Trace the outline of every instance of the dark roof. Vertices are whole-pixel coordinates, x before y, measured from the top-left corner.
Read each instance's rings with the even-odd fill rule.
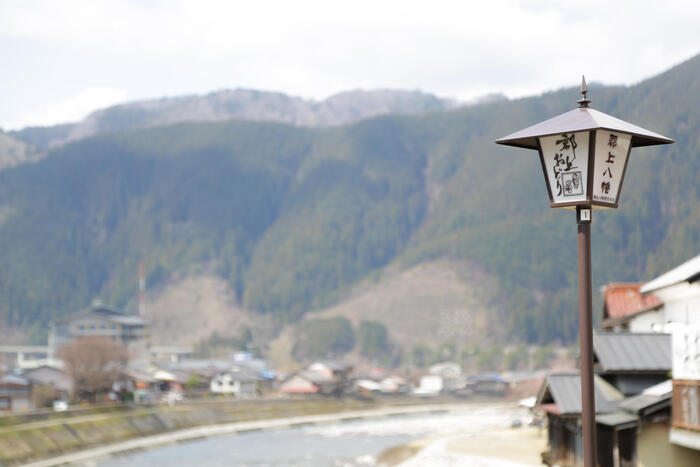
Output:
[[[668,380],[646,389],[642,393],[628,398],[620,403],[620,407],[627,410],[645,415],[670,406],[672,393],[672,385],[670,380]]]
[[[670,371],[672,366],[671,357],[671,335],[659,333],[596,332],[593,336],[594,351],[595,359],[599,362],[603,372],[628,372],[637,371],[641,372],[656,371]]]
[[[644,412],[650,408],[658,408],[670,406],[671,400],[671,393],[661,396],[654,396],[642,394],[637,395],[624,400],[620,405],[621,408],[636,412]]]
[[[552,402],[556,404],[559,413],[563,415],[576,415],[581,413],[581,381],[579,373],[560,373],[549,375],[540,390],[537,400],[537,405],[542,406]],[[623,399],[623,394],[597,375],[594,377],[595,403],[596,413],[610,413],[616,411],[618,403]]]
[[[537,137],[573,132],[603,129],[632,134],[631,147],[673,143],[671,139],[593,109],[584,107],[577,108],[534,125],[497,140],[495,143],[531,149],[538,149]]]
[[[101,304],[93,304],[93,305],[68,315],[62,318],[55,320],[54,323],[63,323],[72,321],[85,316],[95,316],[116,323],[131,326],[144,326],[148,324],[146,320],[137,315],[127,313],[121,310],[105,306]]]

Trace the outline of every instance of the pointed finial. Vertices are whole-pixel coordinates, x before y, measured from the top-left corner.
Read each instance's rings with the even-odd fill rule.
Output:
[[[589,103],[592,101],[586,97],[588,91],[585,79],[585,76],[582,75],[581,91],[582,97],[583,98],[576,102],[578,103],[580,108],[587,108]]]

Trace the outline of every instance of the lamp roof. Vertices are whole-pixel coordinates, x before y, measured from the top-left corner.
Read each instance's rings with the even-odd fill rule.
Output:
[[[538,137],[566,133],[601,129],[630,134],[632,135],[631,146],[635,147],[674,143],[673,140],[661,135],[624,121],[599,111],[586,107],[580,107],[531,126],[494,141],[499,144],[538,150]]]

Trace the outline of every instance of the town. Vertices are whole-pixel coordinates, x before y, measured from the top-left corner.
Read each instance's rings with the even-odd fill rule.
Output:
[[[148,320],[96,303],[52,324],[48,346],[0,346],[3,375],[0,379],[0,408],[9,415],[21,415],[26,420],[45,419],[48,413],[80,413],[90,407],[122,406],[133,410],[160,405],[173,406],[207,400],[240,405],[250,401],[349,400],[368,401],[384,400],[394,403],[445,400],[518,400],[532,411],[529,423],[547,427],[547,450],[541,453],[546,465],[576,465],[580,460],[580,377],[575,367],[568,370],[466,374],[456,362],[442,362],[418,372],[376,368],[364,372],[341,360],[319,360],[286,375],[269,368],[265,360],[244,350],[232,349],[230,359],[193,358],[192,349],[150,345]],[[646,283],[610,283],[601,290],[603,302],[599,329],[594,333],[595,387],[598,459],[621,465],[656,465],[664,459],[673,459],[672,465],[694,465],[700,457],[700,323],[696,310],[700,301],[700,255]]]

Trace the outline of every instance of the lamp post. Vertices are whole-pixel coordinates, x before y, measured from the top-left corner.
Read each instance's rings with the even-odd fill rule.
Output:
[[[632,147],[674,143],[670,139],[588,107],[587,86],[583,77],[581,88],[582,98],[578,102],[578,108],[539,123],[500,139],[495,143],[539,151],[538,152],[552,208],[575,209],[578,228],[578,249],[580,352],[584,461],[585,467],[594,467],[596,456],[595,429],[595,408],[593,371],[590,230],[593,208],[617,208],[621,189]]]

